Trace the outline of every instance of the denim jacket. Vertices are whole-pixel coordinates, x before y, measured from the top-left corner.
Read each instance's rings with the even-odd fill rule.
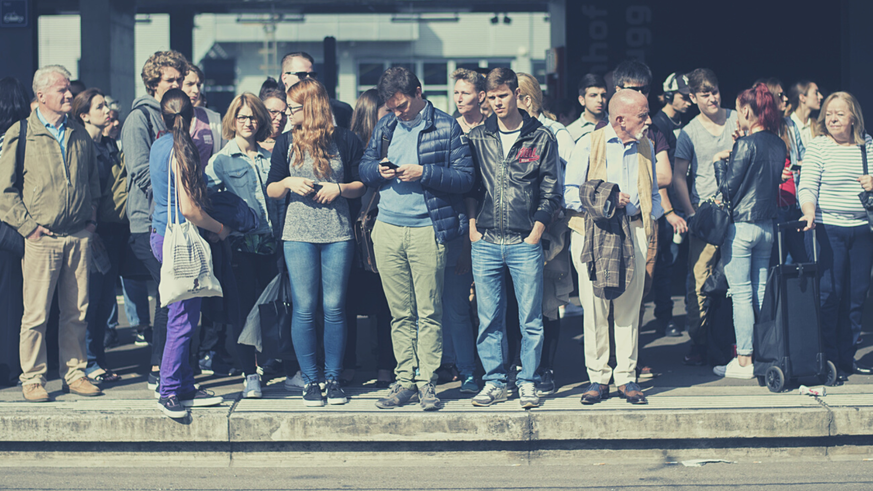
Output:
[[[206,169],[207,185],[211,192],[224,189],[242,198],[257,214],[261,226],[253,233],[281,237],[279,226],[279,201],[266,198],[267,179],[270,167],[271,153],[258,146],[258,155],[253,160],[241,151],[235,139],[231,139],[220,152],[212,157]]]

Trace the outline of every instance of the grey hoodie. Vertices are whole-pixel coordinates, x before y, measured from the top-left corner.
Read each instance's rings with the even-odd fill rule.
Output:
[[[122,127],[121,138],[125,164],[128,175],[128,192],[127,213],[130,223],[130,233],[148,233],[151,222],[150,212],[152,203],[152,194],[149,167],[149,156],[151,146],[159,132],[166,130],[161,114],[160,104],[152,95],[145,95],[138,98],[133,102],[132,109]],[[136,108],[143,106],[148,114],[148,119],[142,110]]]

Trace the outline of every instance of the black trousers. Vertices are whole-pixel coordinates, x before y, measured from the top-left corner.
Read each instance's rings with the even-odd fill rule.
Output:
[[[243,323],[238,326],[234,326],[234,336],[231,345],[235,347],[235,354],[243,372],[247,375],[256,373],[256,351],[253,346],[241,345],[236,342],[244,326],[245,319],[266,287],[277,275],[277,265],[275,255],[264,255],[241,252],[233,252],[232,266],[238,289],[238,297],[243,319]]]
[[[151,249],[149,233],[131,233],[129,241],[135,256],[142,262],[157,285],[160,285],[160,264],[154,256]],[[156,303],[153,324],[153,332],[151,362],[151,366],[160,366],[162,358],[164,346],[166,342],[167,330],[168,308],[161,308],[159,294]]]
[[[23,279],[21,265],[21,258],[14,254],[4,250],[0,250],[0,387],[15,383],[15,379],[20,372],[19,351],[19,340],[23,310]]]

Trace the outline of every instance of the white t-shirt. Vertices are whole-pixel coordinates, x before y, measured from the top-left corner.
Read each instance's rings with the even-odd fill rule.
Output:
[[[505,132],[499,129],[499,133],[501,142],[503,156],[504,160],[511,148],[517,140],[520,134],[521,128],[520,126],[519,129],[509,132]]]

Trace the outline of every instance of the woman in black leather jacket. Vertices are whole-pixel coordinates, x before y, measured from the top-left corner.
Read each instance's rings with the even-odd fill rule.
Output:
[[[773,221],[777,214],[778,188],[787,153],[785,143],[777,134],[780,116],[775,100],[765,84],[758,85],[741,93],[737,99],[738,125],[742,136],[737,139],[730,154],[730,159],[720,184],[720,192],[730,204],[732,220],[721,251],[725,274],[733,301],[733,315],[737,344],[737,358],[724,366],[716,366],[713,370],[716,375],[733,378],[750,379],[754,377],[752,360],[754,323],[764,297],[768,267],[774,238]],[[720,160],[727,157],[723,151],[714,158]]]

